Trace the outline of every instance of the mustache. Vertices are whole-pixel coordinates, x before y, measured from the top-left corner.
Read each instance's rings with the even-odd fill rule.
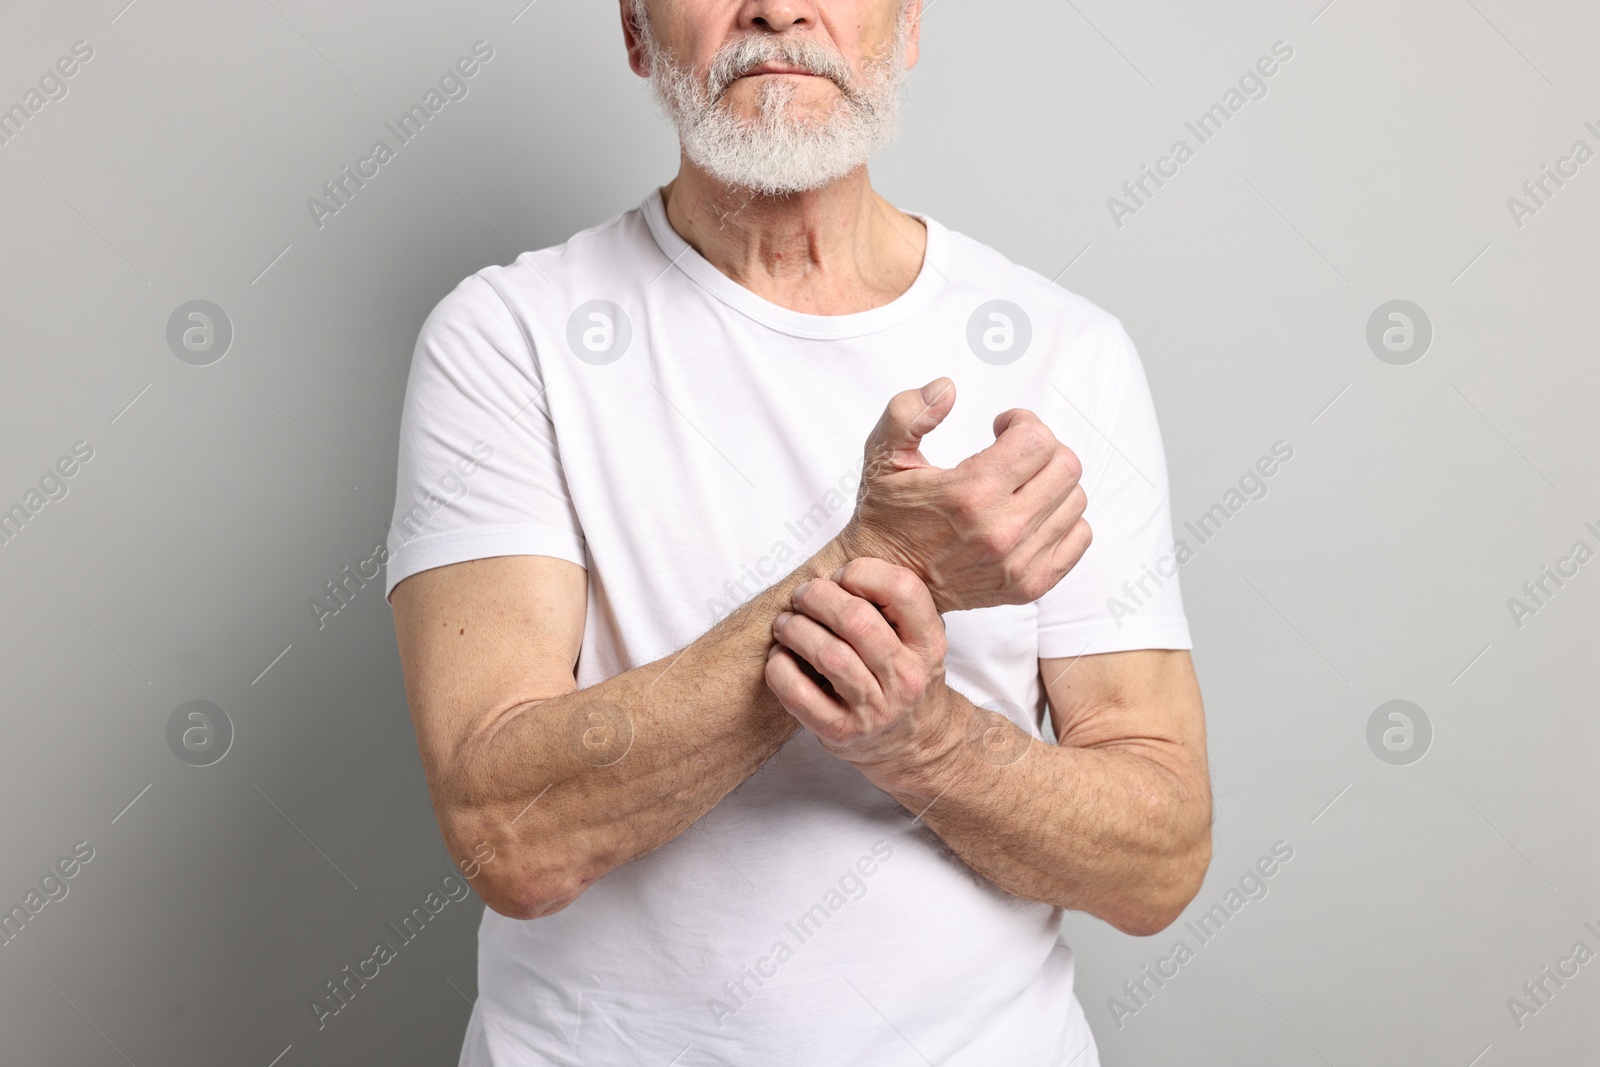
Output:
[[[809,39],[747,36],[723,48],[714,58],[710,66],[707,81],[712,99],[720,99],[731,85],[755,67],[768,62],[777,62],[796,67],[809,74],[830,79],[848,96],[855,92],[855,79],[848,64],[841,55]]]

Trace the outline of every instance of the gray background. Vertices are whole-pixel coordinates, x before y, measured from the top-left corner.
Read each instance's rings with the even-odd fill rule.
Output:
[[[1120,315],[1140,346],[1164,426],[1178,524],[1209,508],[1279,439],[1295,456],[1181,573],[1209,717],[1216,790],[1216,859],[1191,919],[1281,839],[1295,858],[1120,1030],[1106,1002],[1185,932],[1135,940],[1081,914],[1065,924],[1080,957],[1080,993],[1108,1064],[1555,1064],[1595,1062],[1600,962],[1591,963],[1519,1030],[1505,1001],[1600,921],[1595,697],[1600,562],[1591,562],[1519,629],[1506,600],[1600,522],[1594,455],[1597,159],[1519,229],[1505,201],[1600,122],[1594,5],[1503,0],[1005,3],[935,0],[899,141],[873,167],[885,196],[974,236]],[[431,3],[10,2],[0,12],[0,104],[8,106],[80,38],[96,55],[0,154],[5,387],[0,396],[0,506],[10,507],[79,439],[95,456],[0,554],[7,766],[0,783],[0,903],[10,906],[80,839],[96,856],[0,955],[0,1026],[8,1064],[453,1063],[472,994],[477,901],[452,905],[321,1032],[306,1001],[447,873],[405,708],[389,612],[374,582],[319,631],[306,602],[384,536],[391,507],[397,418],[411,346],[424,314],[461,276],[625,211],[675,169],[675,140],[626,66],[612,1]],[[304,204],[480,38],[496,57],[344,210],[318,230]],[[1105,202],[1280,39],[1295,56],[1138,214],[1115,227]],[[196,769],[168,750],[167,718],[193,698],[221,704],[237,731],[225,760]],[[1425,358],[1404,367],[1379,361],[1364,341],[1372,310],[1397,297],[1425,308],[1435,334]],[[167,317],[192,298],[220,304],[236,333],[220,363],[190,367],[167,349]],[[1367,718],[1391,698],[1419,704],[1435,730],[1426,759],[1393,767],[1368,750]]]

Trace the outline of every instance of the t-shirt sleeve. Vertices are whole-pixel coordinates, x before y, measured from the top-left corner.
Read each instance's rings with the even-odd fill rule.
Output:
[[[1151,392],[1135,347],[1119,325],[1109,345],[1113,361],[1099,399],[1068,397],[1052,389],[1054,403],[1047,409],[1058,437],[1076,450],[1084,469],[1082,483],[1088,499],[1085,517],[1093,532],[1092,544],[1075,568],[1036,604],[1040,658],[1055,658],[1140,649],[1190,649],[1192,645],[1180,593],[1171,517],[1166,460]]]
[[[400,428],[396,501],[388,536],[386,598],[400,581],[421,571],[468,560],[507,555],[546,555],[587,566],[584,539],[561,466],[551,414],[532,341],[492,283],[479,273],[466,278],[432,310],[419,333],[410,368]]]

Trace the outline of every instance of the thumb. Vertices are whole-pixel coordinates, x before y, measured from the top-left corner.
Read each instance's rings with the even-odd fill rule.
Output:
[[[916,452],[923,437],[939,425],[950,412],[955,401],[955,386],[951,379],[941,376],[919,390],[907,390],[897,394],[891,399],[867,441],[866,452],[868,460],[884,460],[900,452]],[[926,464],[917,456],[918,463]]]

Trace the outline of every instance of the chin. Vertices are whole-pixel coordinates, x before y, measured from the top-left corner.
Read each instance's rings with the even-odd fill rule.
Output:
[[[743,122],[754,123],[775,115],[794,125],[813,125],[825,123],[833,116],[838,104],[838,97],[819,94],[814,97],[809,95],[797,96],[774,108],[755,97],[734,98],[728,101],[729,109],[736,118]]]

